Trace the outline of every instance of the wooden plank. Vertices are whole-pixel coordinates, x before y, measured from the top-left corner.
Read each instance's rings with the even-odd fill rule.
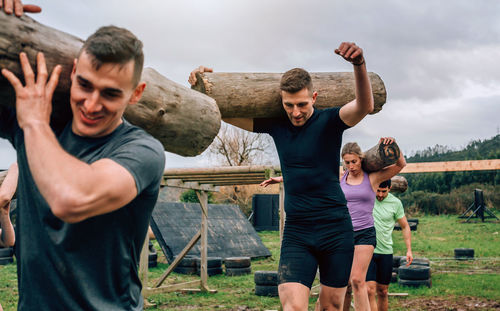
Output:
[[[171,272],[172,270],[176,268],[179,263],[194,245],[197,243],[201,236],[201,230],[199,230],[193,237],[183,250],[181,251],[177,257],[163,274],[155,285],[156,288],[160,286]]]
[[[409,163],[404,167],[400,173],[414,173],[441,172],[464,171],[494,170],[500,170],[500,159],[491,159],[487,160],[481,160],[459,161],[431,162],[413,163]]]
[[[184,289],[185,288],[189,288],[193,286],[198,286],[201,284],[201,280],[193,280],[195,281],[191,281],[177,284],[167,285],[161,287],[153,288],[147,288],[143,290],[143,295],[146,297],[154,294],[172,292]]]
[[[177,179],[169,179],[167,180],[163,180],[162,183],[163,186],[167,186],[172,187],[186,189],[191,189],[203,191],[214,191],[218,193],[219,189],[211,185],[205,184],[200,184],[196,182],[186,182],[186,183],[181,180]]]
[[[139,271],[139,277],[143,285],[143,289],[145,288],[148,282],[149,254],[149,237],[147,233],[146,235],[142,249],[140,254]]]
[[[223,167],[199,168],[192,168],[164,169],[164,175],[176,175],[199,174],[208,174],[229,173],[254,172],[265,171],[269,169],[273,169],[278,172],[282,172],[280,167],[266,166],[225,166]]]

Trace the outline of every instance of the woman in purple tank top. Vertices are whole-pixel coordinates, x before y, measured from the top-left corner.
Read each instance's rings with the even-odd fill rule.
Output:
[[[365,281],[368,268],[376,243],[376,239],[372,213],[373,211],[376,190],[380,183],[391,178],[400,172],[406,164],[403,154],[401,153],[399,158],[395,164],[388,166],[379,171],[368,173],[363,171],[361,163],[364,157],[360,147],[354,141],[343,146],[341,154],[346,170],[340,181],[341,187],[345,195],[354,230],[355,248],[350,278],[350,284],[354,293],[356,310],[370,310],[370,308]],[[344,304],[344,310],[348,310],[351,298],[349,289]],[[381,138],[380,142],[384,144],[389,144],[394,142],[394,138]]]

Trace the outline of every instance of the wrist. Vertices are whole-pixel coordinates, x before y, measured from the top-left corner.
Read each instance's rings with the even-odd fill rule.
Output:
[[[353,62],[352,63],[353,66],[358,66],[358,67],[363,65],[365,64],[365,60],[364,57],[362,61],[357,63]]]

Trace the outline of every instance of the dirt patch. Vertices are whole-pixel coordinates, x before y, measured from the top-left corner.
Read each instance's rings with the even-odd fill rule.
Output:
[[[428,297],[424,298],[419,298],[390,301],[390,309],[395,308],[400,308],[400,310],[417,311],[423,310],[430,311],[461,311],[484,310],[500,310],[500,302],[481,298],[471,297],[446,298],[438,297]]]

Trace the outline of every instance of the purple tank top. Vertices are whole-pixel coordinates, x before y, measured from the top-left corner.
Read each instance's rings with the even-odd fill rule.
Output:
[[[368,174],[364,172],[362,184],[356,185],[349,185],[346,181],[348,171],[346,171],[341,180],[340,184],[347,201],[347,205],[352,221],[354,231],[358,231],[364,229],[374,227],[373,212],[375,197],[376,196],[371,186]]]

